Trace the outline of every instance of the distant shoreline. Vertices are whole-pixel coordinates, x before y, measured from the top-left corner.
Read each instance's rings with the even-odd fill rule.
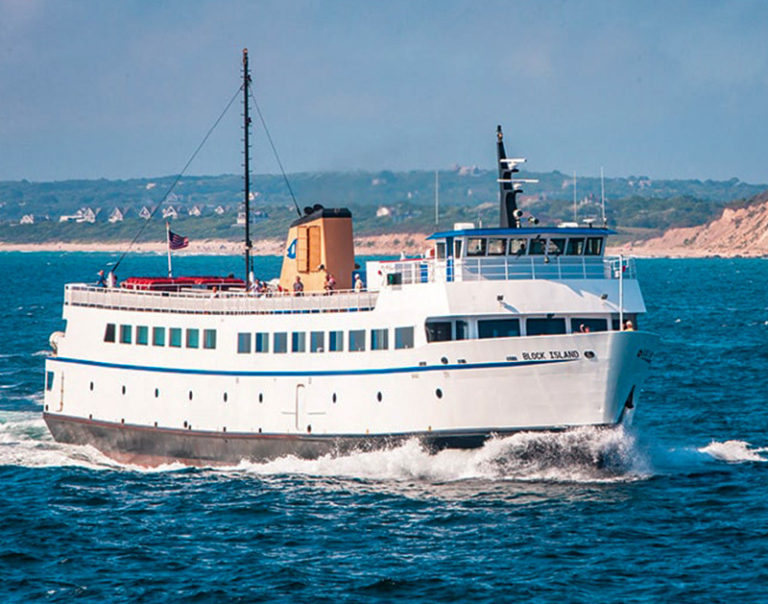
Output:
[[[427,234],[421,233],[394,233],[385,235],[355,237],[355,251],[357,255],[399,255],[403,253],[409,256],[421,255],[428,247]],[[646,247],[642,244],[634,245],[629,244],[621,246],[610,246],[605,249],[607,254],[632,256],[648,258],[764,257],[763,253],[758,252],[752,253],[743,251],[727,252],[711,249],[705,250],[674,247]],[[0,241],[0,252],[87,252],[122,253],[129,249],[129,241],[101,242],[66,242],[16,243]],[[235,256],[243,253],[243,242],[218,239],[192,240],[186,249],[174,251],[174,255],[212,255]],[[252,253],[257,256],[282,256],[285,241],[277,239],[263,239],[254,241]],[[130,249],[133,253],[145,253],[166,254],[166,246],[159,242],[135,243]]]

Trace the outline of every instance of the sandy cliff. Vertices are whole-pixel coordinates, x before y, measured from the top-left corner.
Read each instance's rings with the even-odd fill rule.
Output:
[[[740,209],[726,208],[720,217],[705,225],[696,227],[669,229],[663,236],[634,244],[622,249],[638,255],[647,256],[763,256],[768,255],[768,191],[752,199],[749,206]]]

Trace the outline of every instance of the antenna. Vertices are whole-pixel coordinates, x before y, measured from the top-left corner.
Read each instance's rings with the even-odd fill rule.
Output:
[[[437,225],[439,222],[439,174],[438,170],[435,170],[435,224]]]
[[[606,226],[607,223],[605,209],[605,200],[604,177],[604,170],[602,165],[600,170],[601,174],[601,196],[602,216],[603,226]]]
[[[251,269],[250,256],[252,245],[250,237],[250,189],[249,166],[249,134],[250,124],[248,96],[250,80],[248,65],[248,53],[247,49],[243,49],[243,75],[244,135],[244,199],[245,221],[245,275],[246,291],[250,289],[250,273]]]
[[[573,176],[573,199],[574,221],[578,223],[577,214],[577,193],[576,176],[576,172],[574,169]]]

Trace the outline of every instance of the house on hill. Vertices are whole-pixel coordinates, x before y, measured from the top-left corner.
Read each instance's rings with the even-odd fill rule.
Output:
[[[224,207],[220,205],[219,205],[214,209],[215,214],[219,215],[219,216],[223,215],[226,211]]]
[[[172,206],[168,206],[162,209],[162,217],[165,219],[178,219],[178,211]]]
[[[21,218],[20,223],[21,224],[34,224],[35,220],[34,219],[34,215],[32,214],[26,214]]]
[[[139,217],[143,219],[148,220],[151,218],[151,211],[145,206],[143,206],[139,212]]]
[[[74,215],[61,215],[59,218],[59,222],[69,222],[73,221],[77,223],[95,223],[97,214],[100,210],[95,211],[90,208],[80,208]]]
[[[199,217],[202,215],[202,211],[200,207],[201,206],[196,205],[188,209],[188,215],[191,217]]]
[[[109,223],[113,223],[122,222],[124,219],[124,213],[120,209],[116,207],[109,216],[108,221]]]

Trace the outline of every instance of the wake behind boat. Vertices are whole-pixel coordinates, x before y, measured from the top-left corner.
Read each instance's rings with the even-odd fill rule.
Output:
[[[365,272],[356,271],[350,211],[312,206],[290,225],[278,288],[255,287],[250,274],[248,147],[248,67],[244,52],[246,279],[211,277],[129,278],[118,287],[67,284],[63,312],[67,330],[52,335],[54,353],[46,362],[44,418],[56,441],[92,445],[119,461],[152,465],[176,460],[194,464],[232,464],[244,459],[257,461],[290,454],[307,458],[359,448],[379,447],[416,437],[430,448],[477,447],[494,434],[618,424],[634,405],[658,338],[638,328],[638,318],[645,310],[632,259],[604,257],[607,228],[526,226],[516,201],[526,180],[514,178],[522,159],[507,159],[500,127],[497,132],[501,219],[497,229],[464,224],[430,236],[432,247],[420,258],[367,263]]]

